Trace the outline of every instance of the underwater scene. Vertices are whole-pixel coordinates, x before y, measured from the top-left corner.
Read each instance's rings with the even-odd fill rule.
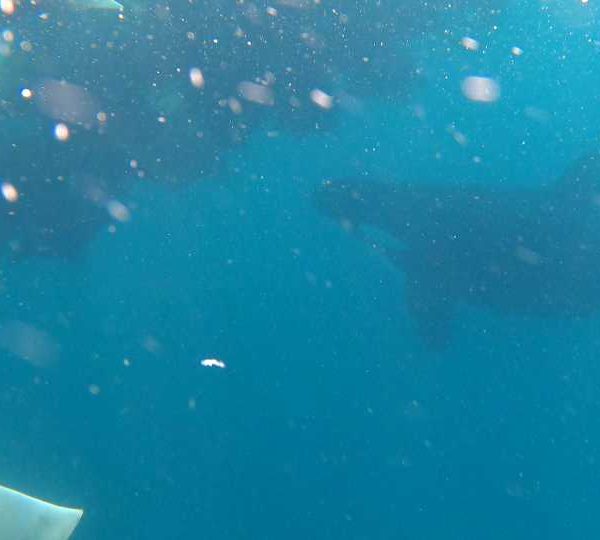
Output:
[[[600,536],[600,3],[591,0],[0,0],[0,540],[587,540]]]

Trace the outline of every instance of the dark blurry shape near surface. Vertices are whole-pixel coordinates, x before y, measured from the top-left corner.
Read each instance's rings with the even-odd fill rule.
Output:
[[[76,258],[103,226],[108,226],[115,218],[115,206],[126,193],[131,181],[132,171],[124,153],[112,145],[107,137],[81,129],[67,142],[61,142],[39,128],[14,138],[15,143],[0,156],[0,165],[2,172],[2,197],[0,201],[0,239],[3,251],[12,258],[19,259],[35,256],[47,256],[67,259]],[[33,154],[32,147],[34,137],[37,142]]]
[[[325,182],[315,195],[315,204],[322,213],[339,221],[347,230],[355,231],[365,226],[377,228],[388,234],[392,240],[385,250],[389,260],[405,273],[408,310],[424,340],[434,348],[443,348],[448,344],[455,312],[461,303],[484,306],[501,312],[542,316],[583,317],[600,311],[600,181],[600,154],[594,153],[574,164],[560,180],[547,189],[532,190],[495,188],[491,182],[485,186],[455,186],[438,184],[381,182],[368,177]]]
[[[148,5],[133,1],[123,4],[97,0],[50,1],[17,4],[11,1],[10,24],[0,60],[4,72],[10,73],[0,91],[0,113],[7,128],[7,149],[0,158],[0,177],[19,198],[0,208],[1,240],[17,256],[44,255],[66,257],[77,255],[109,218],[115,208],[123,208],[121,199],[128,192],[127,161],[135,163],[136,173],[161,184],[182,185],[222,173],[229,154],[257,133],[308,135],[332,131],[344,115],[359,115],[366,100],[398,105],[420,87],[420,69],[412,47],[443,19],[471,10],[487,14],[495,3],[461,2],[455,6],[436,0],[428,3],[364,2],[334,5],[300,1],[260,2],[203,1]],[[35,148],[34,161],[28,155]]]

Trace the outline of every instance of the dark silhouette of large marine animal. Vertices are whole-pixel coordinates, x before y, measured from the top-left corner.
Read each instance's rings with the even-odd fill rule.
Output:
[[[408,310],[424,340],[434,348],[442,348],[448,343],[455,311],[461,303],[483,306],[499,312],[540,316],[585,317],[600,311],[600,153],[594,153],[578,161],[557,182],[544,189],[507,189],[490,184],[477,186],[380,182],[369,178],[328,181],[315,193],[315,204],[323,213],[344,223],[353,231],[369,226],[379,229],[390,235],[394,245],[385,249],[386,255],[405,273]]]

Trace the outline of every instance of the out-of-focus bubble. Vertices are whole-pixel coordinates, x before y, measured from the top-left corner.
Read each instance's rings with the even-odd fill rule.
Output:
[[[0,0],[0,9],[4,15],[9,16],[13,15],[15,13],[16,7],[15,2],[12,0]]]
[[[192,67],[189,72],[189,76],[191,84],[196,88],[200,89],[204,88],[205,84],[205,79],[203,74],[201,70],[196,67]]]
[[[547,123],[550,119],[550,115],[548,111],[532,106],[526,106],[523,111],[524,115],[528,118],[534,121],[541,123]]]
[[[468,142],[468,138],[465,134],[461,132],[452,124],[453,125],[448,126],[447,130],[453,138],[457,144],[458,143],[461,146],[467,146]]]
[[[480,45],[478,41],[473,38],[465,36],[461,39],[460,44],[467,50],[472,51],[476,51],[479,49]]]
[[[28,53],[32,51],[33,50],[33,46],[31,42],[29,41],[23,40],[25,41],[20,42],[20,47],[23,52],[27,52]]]
[[[326,46],[326,41],[318,34],[312,31],[308,31],[300,33],[300,38],[305,45],[310,48],[315,49],[324,49]]]
[[[525,246],[520,245],[516,248],[515,253],[516,257],[521,261],[529,265],[539,265],[543,260],[541,255],[533,250]]]
[[[333,106],[333,97],[330,95],[319,89],[313,89],[310,93],[310,97],[312,102],[316,105],[323,109],[331,109]]]
[[[26,88],[25,88],[21,90],[21,95],[25,100],[29,100],[33,97],[33,93],[30,89]]]
[[[511,53],[512,55],[517,57],[522,56],[523,52],[523,49],[519,48],[521,47],[513,46],[511,49]]]
[[[242,105],[238,99],[234,98],[229,98],[228,103],[228,105],[230,109],[234,114],[238,115],[242,113],[243,109]]]
[[[11,30],[7,29],[3,31],[2,32],[2,38],[5,42],[10,43],[14,42],[15,37],[13,32]]]
[[[57,123],[54,129],[54,135],[57,140],[61,142],[66,142],[70,137],[70,131],[67,125],[63,123]]]
[[[273,106],[275,102],[273,90],[269,87],[248,81],[242,81],[238,86],[238,91],[241,97],[248,101],[265,106]]]
[[[266,8],[266,11],[267,15],[274,17],[276,17],[278,14],[277,9],[273,7],[270,6]]]
[[[153,335],[147,335],[142,338],[142,347],[148,352],[152,354],[160,354],[162,350],[162,345]]]
[[[0,323],[0,347],[8,351],[23,360],[37,367],[46,367],[58,360],[60,353],[60,347],[52,337],[47,333],[38,329],[35,326],[16,320]]]
[[[122,222],[128,222],[131,218],[131,214],[128,208],[122,203],[116,200],[110,200],[107,204],[107,209],[111,217],[116,220]]]
[[[64,81],[50,80],[44,80],[36,90],[36,102],[42,113],[51,118],[60,122],[66,122],[73,124],[93,125],[97,123],[97,114],[100,108],[91,94],[84,88]]]
[[[101,392],[101,389],[99,385],[95,384],[91,384],[88,386],[88,390],[90,394],[94,396],[98,396]]]
[[[461,86],[463,94],[470,100],[483,103],[491,103],[497,101],[500,96],[500,85],[494,80],[490,78],[478,76],[469,76],[464,79]]]
[[[2,182],[1,188],[2,194],[5,200],[11,203],[17,202],[19,198],[19,194],[17,190],[14,185],[9,182]]]

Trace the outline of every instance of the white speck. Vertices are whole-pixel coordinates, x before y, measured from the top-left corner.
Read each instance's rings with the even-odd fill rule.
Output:
[[[63,123],[57,123],[54,129],[54,135],[57,140],[62,142],[66,142],[70,137],[70,133],[69,129],[67,125]]]
[[[198,68],[195,67],[190,69],[189,74],[190,81],[192,85],[196,88],[200,89],[205,86],[205,80],[202,71]]]
[[[3,182],[1,188],[2,194],[6,201],[13,203],[17,201],[19,197],[19,194],[17,190],[14,185],[8,182]]]
[[[205,367],[215,367],[223,369],[227,366],[226,365],[222,360],[212,358],[208,358],[201,361],[201,365]]]
[[[327,94],[319,89],[313,89],[310,93],[310,97],[313,102],[318,106],[324,109],[331,109],[333,105],[333,97]]]
[[[460,44],[467,50],[472,51],[476,51],[478,50],[480,46],[478,41],[470,37],[465,36],[461,39]]]

